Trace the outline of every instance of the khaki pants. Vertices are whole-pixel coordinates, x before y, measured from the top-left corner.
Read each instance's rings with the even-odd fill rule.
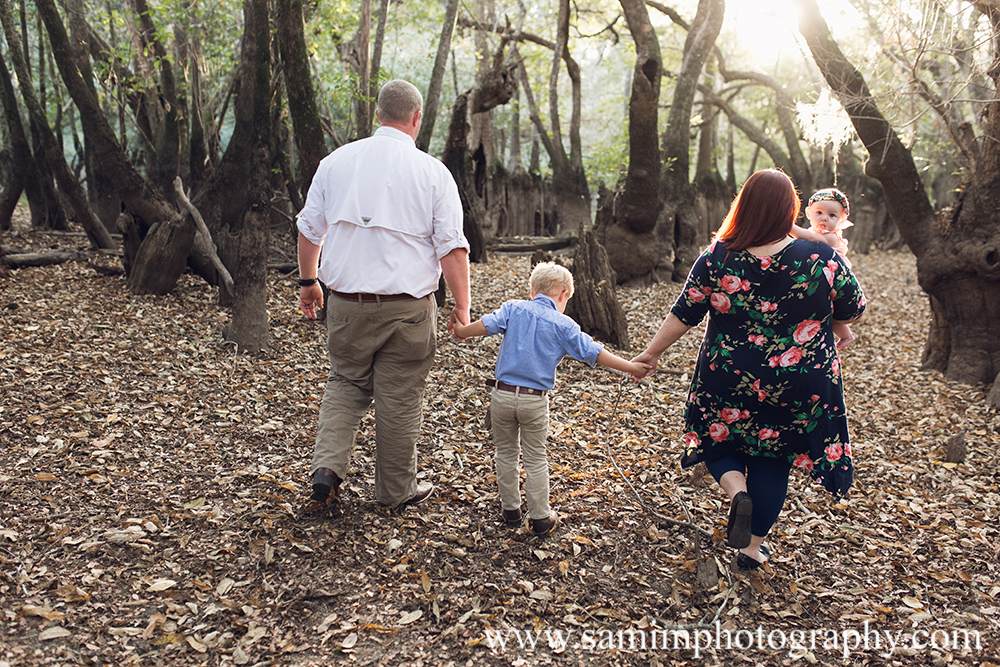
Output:
[[[431,296],[422,299],[358,303],[330,295],[327,305],[328,348],[331,367],[320,410],[315,449],[311,467],[313,473],[320,467],[332,469],[342,480],[346,478],[359,423],[374,398],[376,455],[375,470],[375,498],[381,504],[394,505],[410,499],[416,493],[417,451],[416,444],[422,422],[422,408],[425,384],[436,350],[436,304]]]
[[[546,445],[548,421],[548,397],[514,393],[493,388],[490,407],[494,439],[496,448],[495,463],[502,508],[506,510],[519,509],[521,504],[518,467],[519,453],[525,472],[525,493],[529,517],[533,519],[544,519],[550,517],[549,494],[549,471],[546,453]]]

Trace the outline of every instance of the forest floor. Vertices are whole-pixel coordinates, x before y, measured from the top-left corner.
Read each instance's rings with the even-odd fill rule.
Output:
[[[850,497],[837,504],[796,470],[783,513],[769,539],[773,552],[767,572],[739,577],[723,538],[728,504],[717,484],[679,466],[683,404],[700,334],[694,330],[666,353],[659,372],[643,384],[566,359],[551,397],[550,460],[553,505],[565,522],[546,540],[502,527],[484,410],[498,339],[454,342],[439,316],[438,357],[429,379],[419,465],[437,490],[425,504],[394,511],[373,500],[373,420],[364,418],[341,516],[303,517],[316,418],[327,369],[323,327],[298,313],[295,276],[270,274],[270,350],[242,356],[220,338],[229,314],[216,305],[215,290],[189,275],[166,297],[129,295],[120,276],[103,276],[83,261],[12,271],[0,281],[0,665],[19,665],[621,665],[996,665],[1000,659],[1000,416],[984,407],[985,387],[959,384],[918,369],[929,314],[911,254],[878,252],[852,258],[870,302],[865,319],[853,327],[860,340],[842,353],[857,479]],[[475,314],[527,293],[528,257],[495,257],[472,269]],[[635,353],[652,336],[680,290],[679,284],[619,289]],[[80,239],[30,233],[23,221],[0,241],[30,249],[82,244]],[[944,463],[946,441],[964,431],[969,452],[964,464]]]

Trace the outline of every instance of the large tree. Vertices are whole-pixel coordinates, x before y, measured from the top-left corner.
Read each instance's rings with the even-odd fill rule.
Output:
[[[1000,372],[1000,262],[1000,124],[1000,1],[979,0],[973,4],[989,21],[993,64],[988,73],[990,87],[981,109],[980,132],[977,136],[973,124],[955,117],[949,104],[932,105],[942,118],[963,158],[960,187],[950,208],[936,212],[912,154],[883,114],[864,77],[842,52],[814,0],[796,0],[801,10],[800,30],[822,74],[847,111],[860,138],[870,154],[865,171],[881,182],[889,210],[907,244],[917,258],[918,282],[930,298],[932,318],[923,361],[924,368],[942,371],[947,378],[967,382],[993,382]],[[913,83],[930,93],[930,86],[919,79]]]
[[[602,198],[596,231],[598,239],[606,246],[610,261],[619,281],[647,278],[660,265],[666,271],[662,278],[683,280],[700,248],[695,200],[696,193],[690,179],[691,116],[699,79],[720,31],[725,7],[724,0],[699,0],[697,14],[688,31],[680,71],[676,73],[667,124],[659,143],[651,143],[656,110],[650,107],[650,97],[659,84],[662,67],[658,52],[649,41],[656,38],[645,11],[627,0],[622,3],[636,45],[637,57],[630,104],[630,132],[639,132],[639,136],[630,138],[630,165],[624,186],[631,197],[641,196],[643,201],[651,199],[650,188],[656,161],[648,148],[660,144],[662,163],[655,175],[656,205],[647,204],[642,210],[626,203],[619,215],[618,208],[625,198],[608,194]],[[656,211],[656,218],[649,217],[651,209]]]

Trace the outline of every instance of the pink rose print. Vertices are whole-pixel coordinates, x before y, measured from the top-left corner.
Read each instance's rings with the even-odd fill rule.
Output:
[[[738,277],[728,274],[722,278],[721,285],[727,294],[732,294],[740,290],[741,286],[741,281]]]
[[[815,260],[819,258],[819,255],[815,253],[809,256],[811,260]]]
[[[724,423],[716,422],[709,427],[709,434],[711,438],[717,442],[720,442],[728,438],[729,434],[729,429]]]
[[[832,462],[840,459],[843,453],[843,447],[838,443],[834,443],[829,445],[825,450],[827,460]]]
[[[794,460],[793,463],[794,466],[802,468],[808,471],[812,471],[814,467],[813,462],[808,455],[804,454],[798,454]]]
[[[834,276],[837,269],[838,265],[835,260],[830,260],[824,268],[823,272],[826,277],[828,281],[830,286],[832,287],[834,283]]]
[[[818,395],[812,395],[810,400],[814,402],[820,400],[820,396]]]
[[[701,442],[700,438],[697,433],[693,432],[689,432],[685,434],[685,446],[688,448],[692,448],[698,446]]]
[[[704,300],[705,296],[703,292],[695,288],[690,288],[688,291],[688,296],[692,301],[696,303],[700,302]]]
[[[741,411],[740,418],[743,419],[747,419],[751,416],[750,415],[749,411],[745,409]]]
[[[805,320],[798,325],[793,334],[793,338],[796,343],[802,344],[812,339],[821,329],[821,322],[816,320]]]
[[[839,356],[835,356],[833,361],[831,369],[834,374],[838,374],[840,370]]]
[[[850,443],[844,443],[844,454],[847,456],[852,456],[852,449]]]
[[[717,292],[711,295],[710,302],[715,309],[723,315],[729,311],[731,304],[729,298],[724,294]]]
[[[746,291],[750,289],[750,283],[748,280],[744,279],[741,283],[740,288],[741,290]]]
[[[778,437],[779,433],[776,431],[769,428],[763,428],[759,430],[758,435],[759,439],[763,440]]]
[[[799,362],[803,356],[802,350],[798,348],[792,348],[784,352],[780,357],[779,362],[782,367],[789,367]]]
[[[753,390],[757,392],[759,401],[764,401],[767,396],[766,391],[760,389],[760,380],[756,380],[752,386]]]
[[[763,346],[765,342],[765,337],[762,335],[754,335],[750,334],[749,337],[749,341],[754,344],[759,346]]]
[[[761,312],[765,313],[775,311],[777,310],[777,303],[771,303],[766,301],[762,301],[760,307]]]
[[[720,411],[720,418],[728,424],[730,424],[740,419],[740,410],[733,408],[725,408]]]
[[[771,257],[765,257],[761,259],[761,269],[764,270],[768,269],[772,265],[773,261]]]

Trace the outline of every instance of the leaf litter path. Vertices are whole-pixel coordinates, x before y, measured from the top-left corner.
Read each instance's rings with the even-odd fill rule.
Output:
[[[166,298],[130,296],[119,278],[101,277],[83,264],[19,270],[0,280],[0,564],[0,666],[61,664],[234,665],[560,665],[999,664],[1000,416],[984,409],[984,387],[957,384],[917,370],[928,313],[909,254],[875,252],[854,260],[870,301],[867,317],[854,327],[860,341],[843,353],[858,479],[849,498],[837,505],[796,472],[783,513],[769,540],[773,550],[770,571],[746,579],[730,572],[731,553],[721,542],[727,503],[717,485],[678,467],[682,408],[699,336],[693,331],[666,354],[661,371],[644,385],[566,359],[551,398],[552,501],[565,524],[546,541],[500,527],[490,439],[482,420],[498,339],[453,342],[439,317],[439,353],[428,386],[419,468],[438,488],[426,505],[392,512],[372,502],[372,418],[364,418],[341,517],[302,517],[314,427],[326,369],[322,327],[295,312],[296,288],[291,278],[272,275],[270,313],[273,348],[257,356],[236,355],[219,337],[228,315],[214,304],[214,291],[189,276]],[[509,298],[526,296],[527,257],[497,257],[473,268],[474,312],[487,312]],[[620,289],[636,351],[652,336],[681,287],[674,284]],[[711,627],[710,648],[684,649],[666,629]],[[967,435],[969,456],[963,465],[943,464],[945,440],[962,429]],[[698,531],[678,525],[689,514]]]

